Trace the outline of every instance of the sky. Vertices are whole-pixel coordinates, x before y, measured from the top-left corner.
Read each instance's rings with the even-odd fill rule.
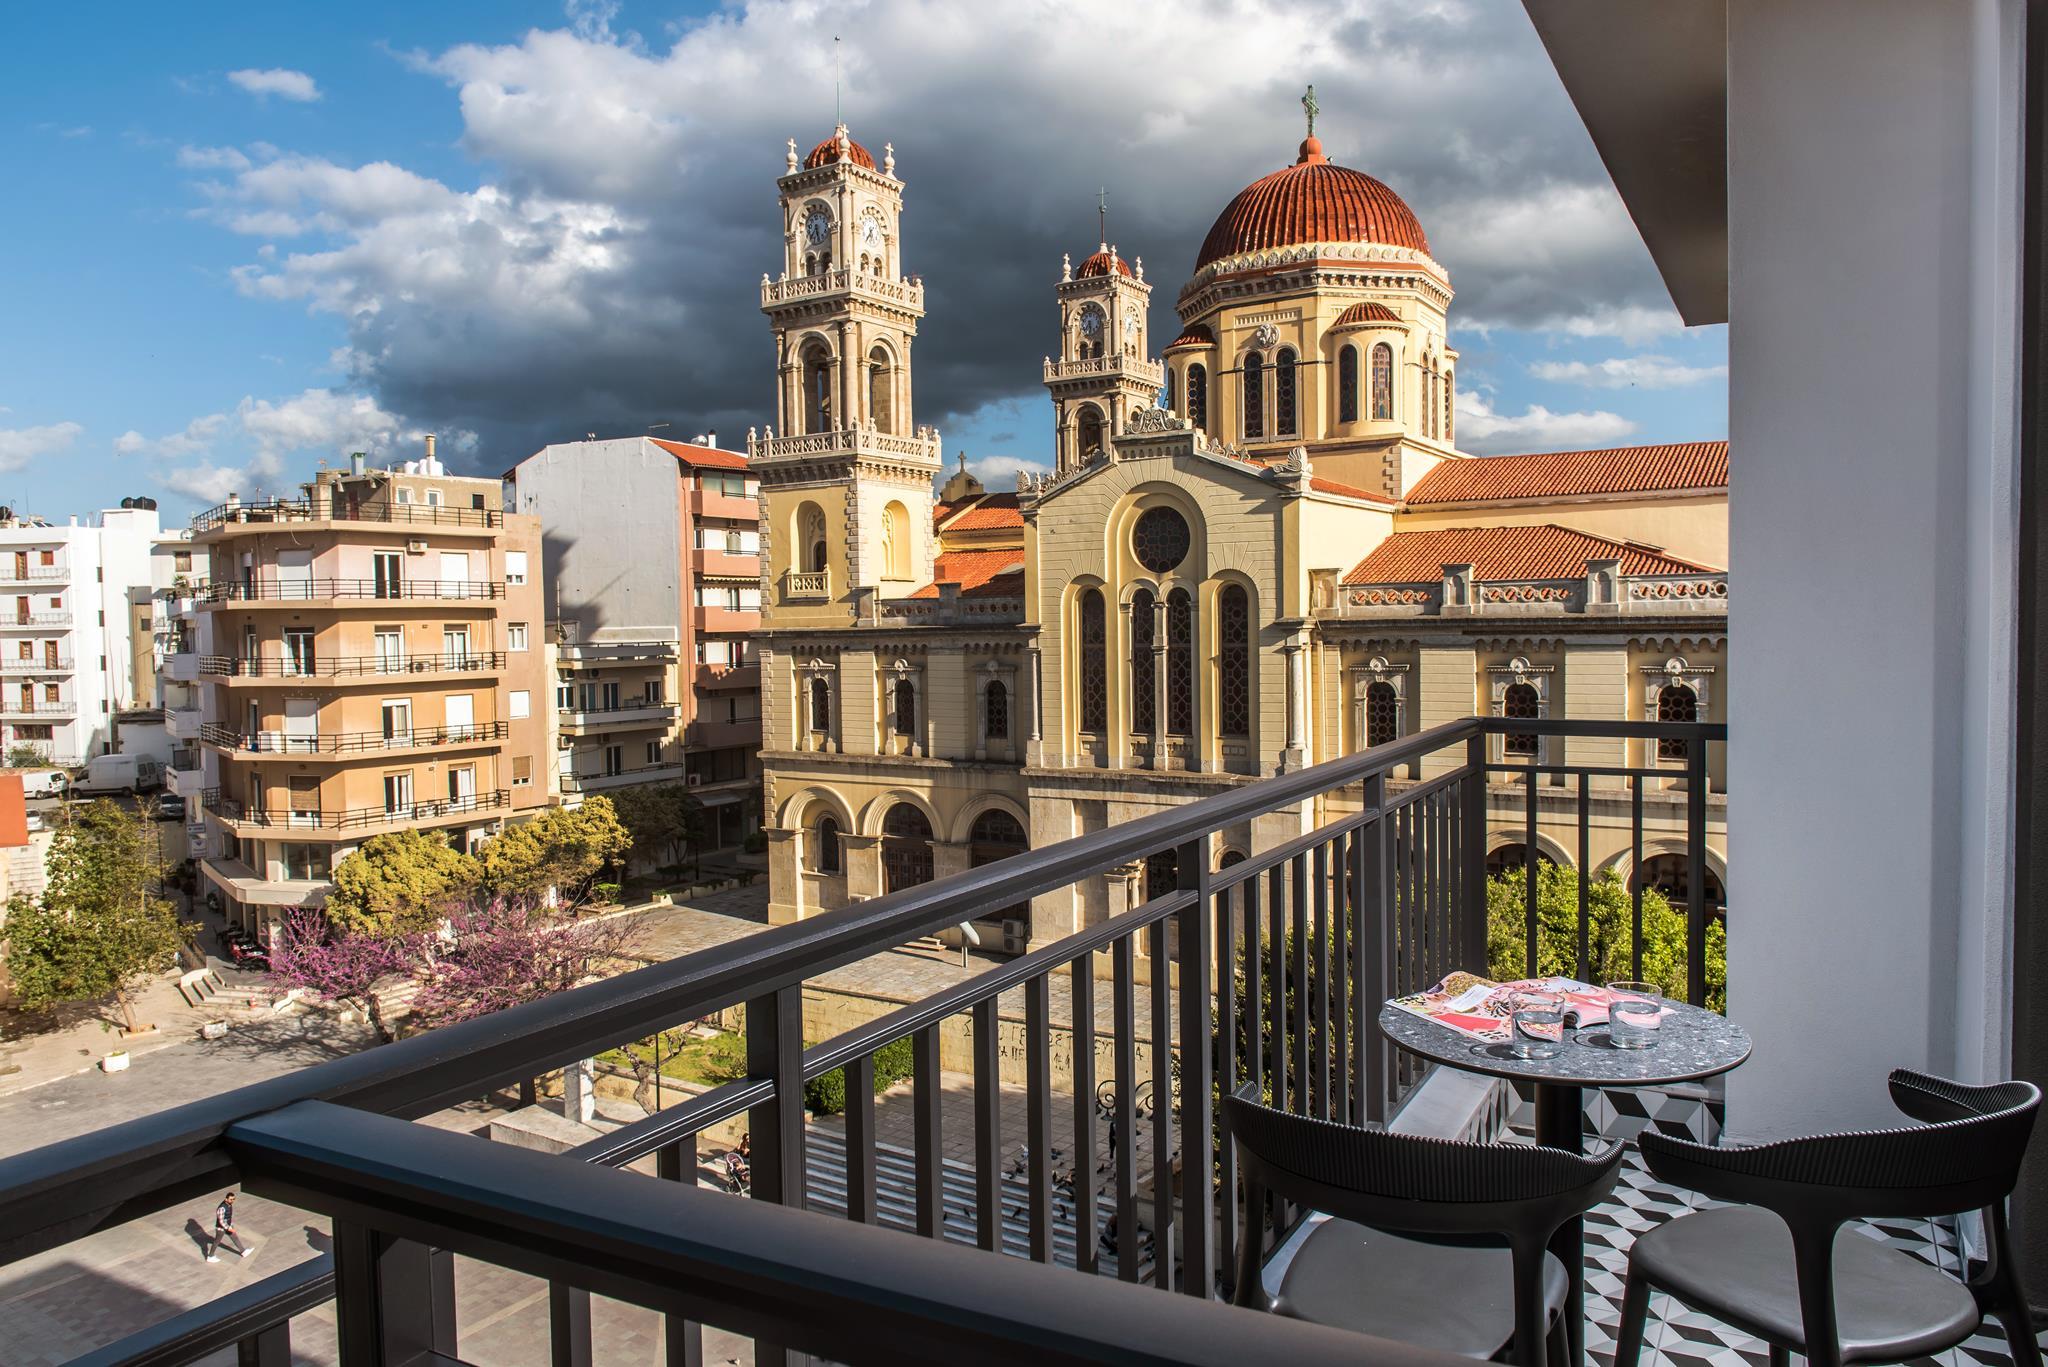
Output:
[[[772,417],[774,351],[757,299],[760,275],[781,269],[775,188],[789,137],[806,149],[832,132],[835,89],[853,136],[877,152],[892,142],[906,191],[903,259],[928,290],[915,361],[916,416],[998,488],[1051,459],[1051,414],[1038,363],[1056,345],[1059,260],[1095,249],[1099,187],[1120,253],[1146,260],[1155,346],[1178,332],[1172,304],[1210,224],[1239,188],[1295,159],[1304,85],[1316,84],[1319,135],[1332,160],[1379,176],[1410,202],[1453,282],[1460,446],[1486,454],[1726,436],[1726,330],[1684,328],[1516,0],[1195,0],[977,5],[911,0],[773,0],[725,5],[361,0],[352,5],[83,5],[10,9],[0,31],[0,504],[55,518],[152,495],[172,522],[227,495],[288,491],[354,450],[403,459],[431,432],[456,470],[496,474],[553,439],[719,430],[727,446]]]

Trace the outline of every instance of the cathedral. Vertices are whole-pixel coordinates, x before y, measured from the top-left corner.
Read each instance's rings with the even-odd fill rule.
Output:
[[[878,159],[842,125],[802,157],[792,139],[779,185],[785,261],[760,287],[777,354],[776,423],[747,440],[763,513],[762,714],[772,920],[809,916],[1468,716],[1722,720],[1726,678],[1727,443],[1476,458],[1456,448],[1452,281],[1407,203],[1384,182],[1330,160],[1311,127],[1293,162],[1253,182],[1222,207],[1177,295],[1178,334],[1154,350],[1144,261],[1104,242],[1049,280],[1043,379],[1053,407],[1055,468],[994,492],[945,463],[938,433],[914,422],[912,360],[924,286],[905,270],[902,187],[892,145]],[[1716,908],[1726,881],[1724,774],[1710,771],[1708,869],[1684,867],[1684,743],[1496,736],[1497,762],[1528,764],[1528,775],[1489,789],[1489,863],[1506,868],[1530,857],[1525,816],[1533,783],[1541,810],[1535,857],[1602,868],[1673,891],[1702,876]],[[1172,853],[988,914],[963,932],[988,949],[1017,952],[1061,938],[1173,885]],[[1647,789],[1640,858],[1630,836],[1631,789],[1593,790],[1592,848],[1576,847],[1579,795],[1545,764],[1670,767],[1670,784]],[[1342,809],[1272,815],[1213,839],[1217,865],[1289,840]],[[1428,781],[1427,760],[1400,781]]]

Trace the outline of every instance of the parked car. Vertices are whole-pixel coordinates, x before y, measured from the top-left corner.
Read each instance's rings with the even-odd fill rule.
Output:
[[[183,821],[186,814],[185,801],[180,795],[166,792],[158,796],[153,804],[152,813],[157,821]]]

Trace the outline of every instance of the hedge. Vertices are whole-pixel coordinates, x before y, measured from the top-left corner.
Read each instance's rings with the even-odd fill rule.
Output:
[[[914,1069],[914,1058],[911,1039],[903,1038],[882,1046],[874,1055],[874,1094],[879,1095],[898,1082],[910,1077]],[[844,1113],[847,1101],[844,1069],[835,1069],[808,1082],[804,1090],[805,1105],[814,1115],[828,1115]]]

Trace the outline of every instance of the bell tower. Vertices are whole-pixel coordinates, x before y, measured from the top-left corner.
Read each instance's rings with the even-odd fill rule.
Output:
[[[1106,241],[1076,269],[1067,255],[1056,290],[1060,304],[1061,340],[1059,356],[1044,361],[1044,381],[1055,407],[1057,468],[1062,470],[1091,463],[1104,455],[1110,439],[1124,431],[1135,413],[1156,405],[1164,377],[1163,365],[1148,359],[1147,309],[1152,286],[1144,280],[1142,259],[1129,263]]]
[[[763,601],[782,618],[843,620],[869,599],[903,597],[929,581],[933,551],[931,486],[943,463],[938,433],[913,421],[911,350],[924,309],[922,281],[902,272],[900,231],[903,183],[896,178],[893,145],[885,145],[882,165],[840,125],[800,160],[795,139],[790,140],[778,191],[786,256],[779,278],[762,277],[760,302],[773,330],[778,364],[776,426],[749,436],[749,463],[761,478],[769,579]]]

